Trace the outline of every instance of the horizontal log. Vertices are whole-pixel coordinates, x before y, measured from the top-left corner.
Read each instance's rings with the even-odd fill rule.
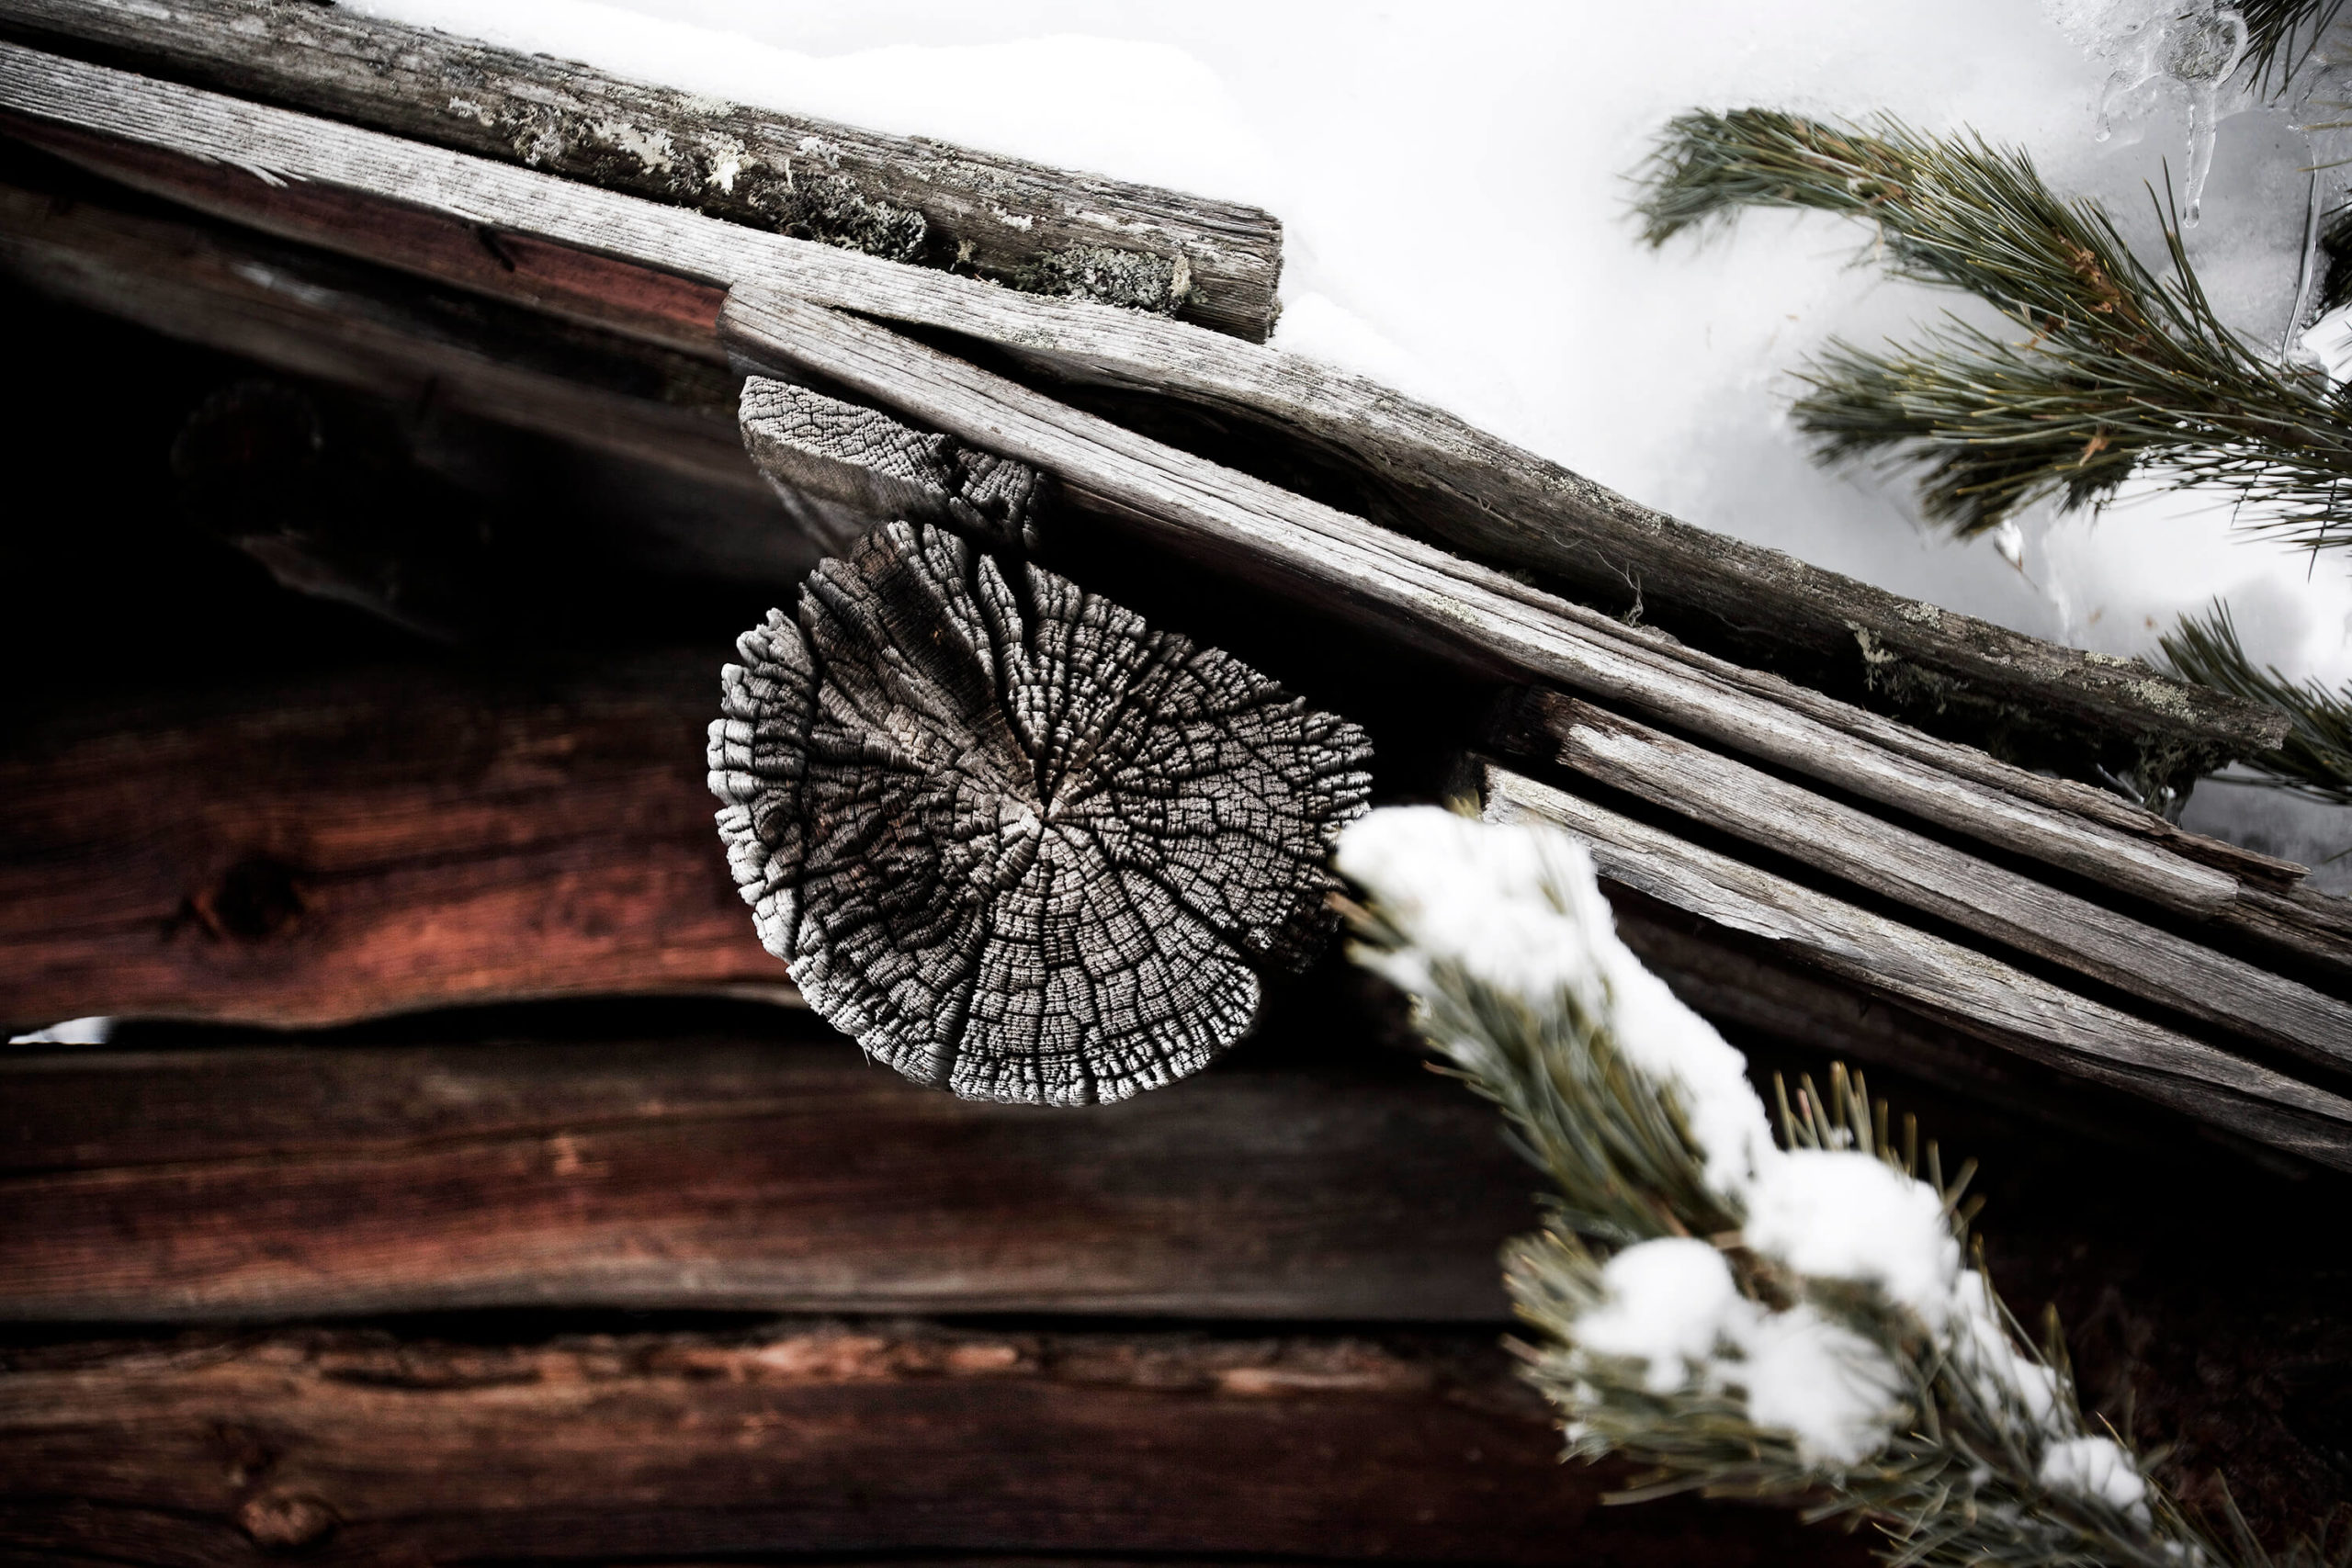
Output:
[[[2338,1169],[2352,1170],[2352,1101],[2068,990],[2026,971],[1721,854],[1490,762],[1476,771],[1483,811],[1489,821],[1537,820],[1569,829],[1590,846],[1601,877],[1722,927],[1758,937],[1869,994],[1886,996],[1979,1040],[2074,1076],[2129,1092],[2248,1138]]]
[[[65,48],[94,46],[141,69],[684,207],[763,230],[775,230],[921,265],[952,267],[1020,288],[1165,312],[1259,343],[1275,321],[1281,223],[1259,208],[1068,171],[924,138],[897,137],[619,78],[604,72],[330,7],[290,7],[260,0],[176,0],[129,9],[85,0],[5,0],[0,26]]]
[[[1531,691],[1507,709],[1493,738],[1497,745],[1614,787],[2008,947],[2044,958],[2118,989],[2329,1067],[2352,1066],[2352,1009],[2308,987],[2042,883],[1645,726],[1555,693]]]
[[[780,1327],[750,1334],[571,1336],[537,1343],[456,1343],[316,1329],[10,1351],[0,1366],[0,1539],[21,1550],[200,1568],[300,1558],[316,1563],[673,1562],[706,1555],[1074,1554],[1533,1564],[1571,1557],[1631,1564],[1864,1562],[1863,1542],[1765,1510],[1688,1499],[1629,1509],[1599,1506],[1623,1472],[1558,1463],[1558,1438],[1487,1337],[1282,1337],[992,1332],[852,1324]]]
[[[2190,914],[2205,915],[2233,901],[2240,886],[2234,875],[2092,818],[2051,807],[2033,793],[1992,786],[1938,762],[1967,749],[1927,739],[1901,750],[1867,741],[1812,716],[1820,705],[1781,702],[1676,645],[1340,511],[1150,439],[883,328],[774,291],[746,286],[731,294],[722,320],[745,359],[836,384],[925,425],[1052,474],[1074,500],[1238,575],[1497,671],[1566,684],[1940,825]]]
[[[1270,429],[1306,457],[1338,456],[1393,520],[1490,558],[1530,567],[1612,601],[1632,573],[1655,606],[1681,605],[1680,634],[1791,663],[1806,679],[1842,670],[1848,685],[1929,694],[1924,713],[1979,704],[2084,765],[2116,750],[2215,757],[2275,746],[2279,716],[2134,665],[2056,647],[1881,591],[1667,518],[1373,382],[1183,324],[1071,299],[1047,299],[738,227],[619,194],[13,46],[0,46],[0,102],[15,132],[129,182],[288,236],[686,343],[707,341],[698,285],[765,285],[874,318],[978,337],[1057,376],[1194,404]],[[2080,814],[2102,814],[2109,829],[2213,858],[2239,874],[2292,880],[2293,867],[2187,836],[2154,816],[1977,757],[1970,776]],[[1899,750],[1877,716],[1823,698],[1808,713]],[[1722,676],[1769,692],[1771,678],[1740,671]]]
[[[1252,1061],[1298,1059],[1310,1020],[1276,1023],[1227,1069],[1118,1107],[1057,1111],[955,1100],[863,1062],[853,1044],[801,1012],[759,1039],[705,1035],[616,1043],[107,1051],[0,1058],[8,1137],[0,1158],[0,1318],[102,1321],[253,1320],[489,1307],[1063,1313],[1241,1319],[1501,1323],[1507,1316],[1496,1260],[1500,1244],[1533,1223],[1532,1174],[1506,1152],[1489,1108],[1406,1060],[1335,1038],[1325,1054],[1362,1066],[1252,1069]]]
[[[714,488],[760,497],[765,488],[743,454],[735,429],[736,378],[695,356],[481,300],[219,224],[135,214],[19,185],[0,184],[0,271],[63,302],[126,319],[165,335],[413,405],[425,402],[662,468]]]
[[[718,852],[702,761],[702,731],[717,703],[718,651],[574,677],[549,671],[378,672],[252,691],[204,704],[85,712],[0,747],[0,1019],[21,1025],[100,1013],[310,1026],[469,1001],[622,991],[789,994],[782,966],[760,949]]]

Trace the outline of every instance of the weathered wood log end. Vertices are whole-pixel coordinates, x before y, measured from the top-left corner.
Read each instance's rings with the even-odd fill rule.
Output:
[[[778,379],[752,375],[743,383],[738,416],[746,449],[800,528],[832,552],[846,553],[872,528],[890,521],[944,525],[988,542],[1035,549],[1038,518],[1049,508],[1053,479],[1025,464],[966,446],[952,435],[917,431],[880,412]]]
[[[786,962],[810,1007],[906,1077],[975,1099],[1061,1105],[1117,1100],[1197,1071],[1248,1031],[1259,1009],[1261,973],[1302,968],[1329,939],[1328,852],[1340,829],[1363,810],[1370,785],[1367,737],[1221,651],[1199,647],[1031,564],[1002,567],[946,530],[894,522],[810,574],[795,621],[779,610],[741,639],[709,739],[710,780],[732,869],[767,950]]]

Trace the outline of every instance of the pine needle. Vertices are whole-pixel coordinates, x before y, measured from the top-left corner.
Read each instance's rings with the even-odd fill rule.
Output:
[[[1679,116],[1638,175],[1644,238],[1654,246],[1751,207],[1811,209],[1867,220],[1877,229],[1876,254],[1894,276],[1967,291],[2001,311],[2013,332],[1995,333],[1950,316],[1917,344],[1874,354],[1840,342],[1800,374],[1811,389],[1793,411],[1826,461],[1878,457],[1925,469],[1919,490],[1925,515],[1965,536],[1987,530],[2044,497],[2078,508],[2105,499],[2136,471],[2172,484],[2226,489],[2253,514],[2247,527],[2312,549],[2352,544],[2337,500],[2352,473],[2352,403],[2315,370],[2278,366],[2221,322],[2188,259],[2169,200],[2159,200],[2170,275],[2161,278],[2138,261],[2098,203],[2055,196],[2019,151],[1998,149],[1976,136],[1933,138],[1887,118],[1865,131],[1765,109]]]
[[[2271,666],[2256,667],[2244,649],[2227,606],[2217,600],[2203,617],[2185,616],[2160,639],[2164,661],[2171,673],[2277,709],[2289,716],[2291,728],[2280,750],[2247,759],[2245,764],[2277,787],[2330,805],[2352,806],[2352,683],[2332,692],[2316,682],[2294,682]]]

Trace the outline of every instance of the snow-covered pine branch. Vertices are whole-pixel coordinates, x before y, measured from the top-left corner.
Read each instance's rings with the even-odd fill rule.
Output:
[[[1503,1109],[1521,1148],[1552,1178],[1552,1216],[1544,1232],[1513,1245],[1507,1277],[1521,1314],[1541,1337],[1527,1351],[1532,1378],[1560,1411],[1574,1455],[1621,1454],[1656,1468],[1637,1496],[1687,1489],[1804,1500],[1815,1517],[1865,1517],[1887,1534],[1891,1560],[1907,1563],[2222,1563],[2231,1558],[2186,1517],[2122,1443],[2085,1418],[2055,1342],[2047,1357],[2029,1348],[1981,1269],[1967,1266],[1967,1216],[1931,1145],[1921,1180],[1914,1125],[1897,1142],[1859,1078],[1838,1072],[1826,1104],[1807,1080],[1774,1131],[1741,1056],[1620,942],[1584,847],[1556,829],[1483,824],[1432,807],[1376,810],[1342,835],[1337,865],[1366,897],[1353,912],[1358,959],[1410,993],[1425,1036],[1473,1088]]]

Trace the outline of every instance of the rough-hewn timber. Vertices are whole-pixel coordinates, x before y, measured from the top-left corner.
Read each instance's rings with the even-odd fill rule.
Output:
[[[137,68],[673,204],[730,220],[921,265],[956,269],[1034,292],[1080,297],[1161,313],[1262,343],[1275,320],[1282,233],[1277,219],[1255,207],[1065,171],[924,138],[898,137],[622,79],[594,69],[329,7],[254,0],[179,0],[127,7],[96,0],[5,0],[0,27],[66,48],[91,48]]]
[[[616,310],[594,296],[597,279],[632,299],[618,315],[650,314],[658,330],[695,330],[660,273],[723,285],[763,283],[863,314],[981,338],[1057,376],[1207,406],[1341,459],[1383,516],[1498,560],[1532,568],[1612,605],[1630,574],[1682,636],[1784,665],[1799,676],[1927,699],[1919,713],[1973,710],[2080,768],[2096,760],[2162,773],[2277,743],[2278,716],[2132,665],[2045,644],[1675,522],[1373,382],[1179,323],[1072,299],[1046,299],[730,225],[619,194],[12,46],[0,46],[0,101],[19,133],[133,183],[311,242],[592,312]],[[635,263],[633,267],[537,257],[530,276],[489,263],[479,232],[504,246],[510,234]]]
[[[1261,975],[1301,971],[1332,934],[1330,845],[1366,804],[1370,747],[1359,726],[1316,709],[1223,650],[1200,646],[1032,563],[996,559],[946,529],[893,522],[817,567],[802,588],[797,620],[779,610],[741,637],[709,736],[709,778],[734,874],[768,951],[787,962],[808,1003],[875,1057],[914,1079],[973,1098],[1068,1106],[1118,1100],[1199,1071],[1250,1027],[1258,1012]]]
[[[1560,694],[1532,690],[1505,715],[1496,744],[1593,779],[2018,950],[2046,958],[2131,994],[2339,1071],[2352,1065],[2352,1008],[2297,982],[2035,880],[1716,753]]]
[[[2118,828],[2116,816],[2068,809],[2072,795],[2046,792],[2043,781],[1970,750],[1694,652],[1680,644],[1521,584],[1500,573],[1135,433],[878,326],[766,289],[743,287],[730,296],[723,318],[742,355],[827,379],[922,423],[1053,474],[1071,500],[1231,571],[1482,667],[1565,684],[1937,824],[2187,913],[2205,917],[2234,900],[2241,880],[2210,861],[2232,861],[2228,845],[2191,859],[2191,839],[2144,812],[2145,833]],[[2252,856],[2243,868],[2266,881],[2280,863]]]
[[[265,1044],[161,1052],[107,1050],[0,1058],[0,1318],[85,1321],[247,1320],[561,1304],[582,1309],[1062,1313],[1267,1320],[1501,1322],[1497,1248],[1532,1223],[1533,1174],[1504,1150],[1489,1110],[1451,1084],[1359,1039],[1305,1040],[1331,1028],[1295,1009],[1226,1069],[1120,1108],[1057,1111],[964,1101],[900,1082],[806,1013],[784,1014],[762,1035],[406,1046]],[[1251,1067],[1267,1056],[1353,1064]]]
[[[1487,763],[1476,771],[1485,813],[1490,820],[1541,820],[1569,829],[1590,845],[1602,877],[1734,931],[1758,936],[1869,994],[1886,995],[1977,1038],[2071,1074],[2128,1091],[2339,1169],[2352,1170],[2352,1101],[2063,988],[2009,964],[1682,840],[1567,793]]]
[[[1622,1472],[1558,1464],[1557,1438],[1489,1335],[1219,1338],[1202,1335],[954,1331],[899,1323],[788,1325],[743,1334],[578,1334],[535,1343],[450,1343],[362,1331],[304,1329],[14,1350],[0,1361],[0,1530],[18,1549],[179,1567],[254,1563],[555,1562],[966,1554],[1551,1564],[1566,1552],[1627,1564],[1863,1563],[1862,1543],[1770,1515],[1692,1500],[1638,1508],[1600,1506]]]
[[[188,704],[88,712],[0,749],[0,1021],[29,1024],[95,1013],[161,1016],[282,1025],[319,1024],[461,1002],[597,992],[754,989],[788,996],[779,966],[757,946],[713,842],[701,759],[716,651],[577,678],[525,670],[490,677],[428,671],[349,675]]]

